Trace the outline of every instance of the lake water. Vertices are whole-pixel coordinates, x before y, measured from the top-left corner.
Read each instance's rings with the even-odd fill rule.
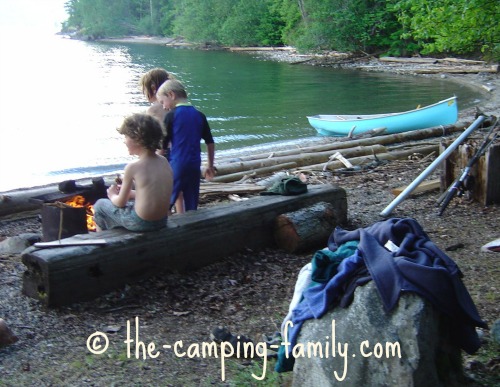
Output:
[[[215,137],[217,154],[237,153],[242,147],[261,147],[270,143],[313,138],[317,135],[306,119],[306,115],[344,113],[358,114],[408,110],[457,95],[460,109],[476,105],[480,96],[469,88],[444,80],[360,72],[265,61],[243,54],[215,51],[202,51],[143,44],[115,44],[76,41],[52,34],[16,35],[1,34],[0,42],[0,191],[36,186],[71,179],[102,175],[120,171],[131,159],[116,129],[126,115],[146,110],[147,104],[138,85],[141,74],[154,67],[163,67],[172,72],[185,84],[193,104],[206,114]]]

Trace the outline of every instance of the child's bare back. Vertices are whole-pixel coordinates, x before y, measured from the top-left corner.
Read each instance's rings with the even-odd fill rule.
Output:
[[[154,221],[168,216],[172,191],[172,186],[173,174],[170,165],[165,157],[154,154],[140,159],[127,167],[134,182],[135,188],[135,211],[144,220]]]
[[[120,133],[124,135],[125,143],[130,155],[138,156],[138,160],[129,164],[125,168],[121,186],[113,185],[107,189],[108,199],[99,199],[94,206],[94,218],[99,231],[116,227],[124,227],[132,231],[150,231],[165,227],[170,207],[170,199],[173,188],[173,172],[167,159],[156,154],[158,148],[163,137],[162,127],[159,121],[151,115],[145,114],[134,114],[126,119],[119,129]]]

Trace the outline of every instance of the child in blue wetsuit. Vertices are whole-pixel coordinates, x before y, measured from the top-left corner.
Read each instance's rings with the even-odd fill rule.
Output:
[[[200,183],[201,151],[200,143],[202,138],[207,146],[207,164],[204,177],[210,181],[214,175],[214,162],[215,146],[211,130],[205,115],[188,102],[186,91],[182,83],[174,79],[169,79],[161,85],[157,93],[157,99],[168,112],[164,120],[167,135],[164,141],[164,149],[170,148],[169,160],[174,174],[174,185],[171,202],[171,206],[175,204],[176,214],[191,210],[196,210],[198,206]]]

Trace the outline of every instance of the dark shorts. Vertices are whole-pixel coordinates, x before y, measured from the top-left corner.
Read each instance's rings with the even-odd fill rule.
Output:
[[[167,217],[156,221],[148,221],[141,218],[135,212],[133,202],[128,202],[125,207],[117,207],[108,199],[99,199],[94,205],[94,220],[99,227],[103,230],[121,227],[126,228],[127,230],[140,232],[157,230],[166,227]]]
[[[171,165],[173,170],[174,178],[173,192],[171,199],[171,205],[174,205],[180,193],[183,192],[184,205],[186,211],[197,210],[199,200],[200,182],[200,165],[185,165],[173,162]]]

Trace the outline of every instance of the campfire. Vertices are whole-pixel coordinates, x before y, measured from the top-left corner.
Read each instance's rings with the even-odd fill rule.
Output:
[[[102,177],[92,179],[92,184],[85,186],[77,186],[74,181],[64,181],[59,184],[59,192],[55,192],[34,197],[30,199],[34,202],[42,204],[42,210],[41,215],[42,225],[43,241],[47,242],[70,237],[74,235],[87,233],[96,231],[96,226],[93,220],[94,210],[93,205],[98,199],[107,197],[106,186]]]
[[[68,200],[63,202],[65,204],[71,207],[78,208],[85,208],[86,214],[86,223],[88,231],[92,232],[96,230],[96,225],[93,218],[94,214],[94,210],[93,206],[83,195],[77,195],[72,198]]]

